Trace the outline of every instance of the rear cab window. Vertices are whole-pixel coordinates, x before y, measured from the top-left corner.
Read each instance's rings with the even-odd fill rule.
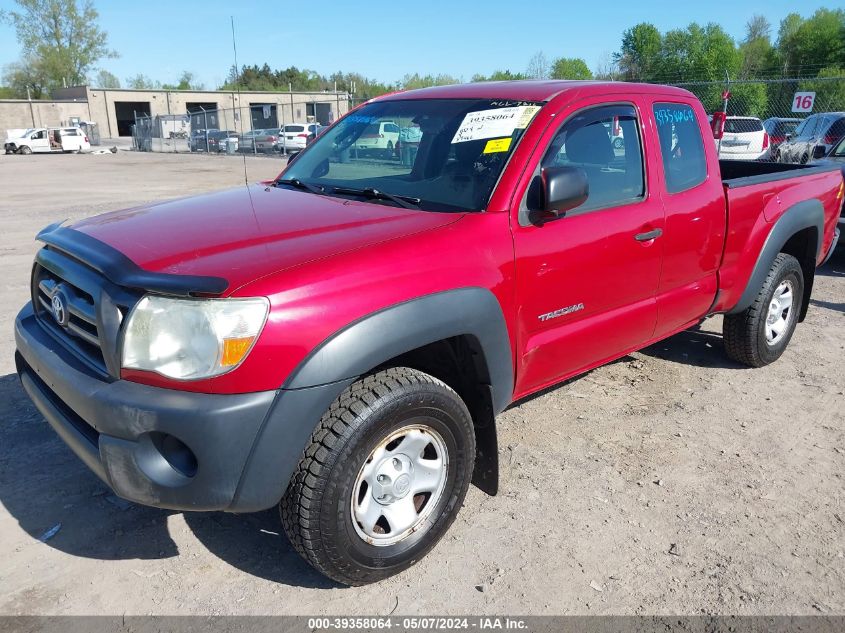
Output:
[[[653,108],[662,158],[667,192],[678,193],[691,189],[703,183],[707,176],[707,165],[703,139],[696,114],[690,105],[679,103],[655,103]]]

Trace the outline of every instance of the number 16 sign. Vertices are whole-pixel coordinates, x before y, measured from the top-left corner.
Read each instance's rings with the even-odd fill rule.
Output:
[[[793,98],[792,105],[792,112],[811,112],[813,108],[815,96],[815,92],[796,92]]]

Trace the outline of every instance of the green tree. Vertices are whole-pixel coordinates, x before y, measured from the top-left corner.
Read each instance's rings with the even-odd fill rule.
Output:
[[[777,60],[785,76],[815,76],[821,69],[845,65],[845,10],[818,9],[809,19],[804,19],[798,14],[790,14],[781,22],[777,43]]]
[[[13,26],[23,54],[21,65],[31,65],[30,72],[37,71],[48,88],[84,83],[87,75],[100,59],[118,56],[107,46],[107,35],[97,25],[99,15],[90,0],[14,0],[18,10],[3,10],[0,14],[2,19]]]
[[[120,80],[113,74],[105,70],[101,69],[96,76],[95,81],[95,86],[99,88],[108,89],[120,89],[121,87]]]
[[[553,61],[551,66],[550,77],[553,79],[563,79],[586,80],[593,78],[593,74],[583,59],[579,58],[565,58],[561,57]]]
[[[162,84],[161,88],[168,90],[204,90],[204,85],[196,80],[195,75],[189,71],[183,71],[177,84]]]
[[[400,83],[400,85],[403,89],[408,90],[428,87],[442,85],[448,85],[461,83],[459,79],[446,74],[432,75],[426,75],[422,76],[417,73],[406,74]]]
[[[653,25],[649,23],[640,23],[629,29],[623,33],[621,50],[613,55],[613,60],[621,73],[624,79],[630,81],[648,81],[653,77],[660,58],[663,40],[659,30]]]
[[[529,78],[523,73],[515,73],[507,70],[496,70],[488,76],[481,74],[474,74],[471,80],[472,82],[493,81],[504,81],[523,80]]]
[[[804,91],[811,91],[816,93],[814,108],[814,112],[833,111],[842,110],[845,103],[845,69],[837,66],[832,66],[820,70],[815,79],[803,80],[798,83],[797,90]],[[790,104],[793,95],[789,95]]]
[[[49,94],[50,82],[43,64],[43,60],[34,55],[28,55],[18,62],[7,65],[4,69],[3,79],[13,98],[23,99],[27,98],[38,99],[47,98]]]
[[[742,60],[739,76],[741,78],[753,78],[761,76],[764,70],[772,66],[774,49],[770,40],[771,26],[767,19],[761,15],[755,15],[746,23],[746,37],[740,45],[740,53]]]
[[[143,74],[140,73],[132,77],[131,77],[126,80],[127,87],[131,89],[148,90],[161,88],[161,83],[153,80]]]

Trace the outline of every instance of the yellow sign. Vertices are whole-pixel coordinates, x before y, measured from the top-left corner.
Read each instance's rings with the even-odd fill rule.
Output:
[[[502,152],[506,152],[510,148],[511,138],[507,138],[493,139],[488,141],[483,151],[484,154]]]
[[[528,125],[531,121],[536,113],[540,110],[540,106],[524,106],[521,114],[517,122],[515,127],[518,129],[523,129],[528,127]]]

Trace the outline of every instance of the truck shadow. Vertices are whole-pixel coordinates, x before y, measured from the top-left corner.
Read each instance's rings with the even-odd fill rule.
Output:
[[[736,369],[748,369],[746,366],[732,360],[725,353],[722,335],[702,330],[699,326],[695,326],[656,343],[640,351],[644,355],[681,364],[705,368]]]
[[[837,247],[830,259],[826,264],[817,270],[817,274],[822,276],[837,277],[845,277],[845,245],[840,240],[840,246]]]
[[[0,503],[28,537],[5,535],[4,542],[22,542],[17,549],[44,545],[75,556],[103,560],[161,560],[164,564],[181,554],[170,530],[181,527],[168,518],[179,513],[136,505],[118,498],[65,446],[27,397],[16,375],[0,376]],[[219,513],[184,513],[185,523],[194,536],[214,555],[244,573],[291,586],[314,588],[330,588],[339,586],[317,572],[297,555],[282,532],[278,514],[274,509],[261,513],[242,515]],[[14,550],[6,549],[6,555],[14,555]],[[181,542],[190,536],[179,536]]]
[[[845,303],[836,303],[827,301],[811,299],[810,302],[811,306],[822,308],[843,313],[845,313]]]

